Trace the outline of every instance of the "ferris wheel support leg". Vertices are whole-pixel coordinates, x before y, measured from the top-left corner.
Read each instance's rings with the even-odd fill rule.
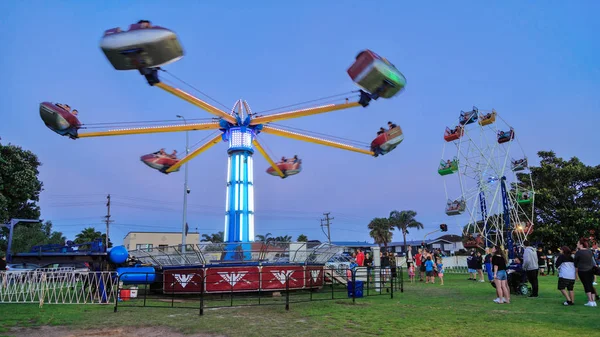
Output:
[[[501,179],[501,188],[503,208],[503,219],[505,223],[505,227],[506,243],[509,256],[509,259],[514,259],[515,255],[513,247],[512,230],[510,220],[510,216],[508,203],[508,199],[506,185],[505,180],[506,182],[506,178],[504,175]]]

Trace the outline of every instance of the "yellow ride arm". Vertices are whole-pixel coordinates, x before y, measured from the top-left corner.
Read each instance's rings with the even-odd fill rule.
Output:
[[[167,168],[166,173],[170,173],[176,170],[184,164],[200,154],[205,151],[222,141],[222,135],[220,132],[219,134],[201,146],[190,153],[168,169]]]
[[[332,104],[310,108],[291,111],[285,112],[264,116],[254,118],[251,122],[251,125],[255,125],[273,122],[306,116],[334,111],[361,106],[357,101],[352,103]]]
[[[262,132],[279,136],[295,139],[318,144],[351,151],[369,155],[375,155],[372,151],[337,142],[332,141],[305,135],[276,128],[268,126],[263,126]]]
[[[173,87],[162,82],[154,84],[154,86],[158,87],[178,97],[187,101],[192,104],[197,106],[212,114],[222,118],[226,120],[231,123],[235,124],[237,120],[233,116],[226,112],[211,105],[196,97],[191,95],[180,89]]]
[[[209,123],[190,123],[186,125],[183,124],[179,125],[162,126],[142,127],[137,127],[104,131],[79,133],[77,138],[83,138],[107,136],[127,135],[172,132],[184,131],[207,130],[219,129],[220,125],[216,122]]]
[[[285,176],[283,173],[276,164],[270,157],[266,152],[259,142],[255,139],[253,142],[253,144],[267,161],[269,164],[281,178],[285,178]]]

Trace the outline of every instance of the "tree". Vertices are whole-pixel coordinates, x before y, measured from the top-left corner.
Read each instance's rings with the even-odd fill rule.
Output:
[[[41,164],[35,154],[28,150],[24,150],[20,147],[13,145],[0,145],[0,182],[0,223],[4,224],[13,218],[34,219],[38,219],[40,215],[40,210],[37,204],[43,184],[38,180],[38,168]],[[6,250],[8,237],[9,233],[9,229],[5,227],[0,230],[0,249]],[[17,231],[23,232],[26,225],[21,224],[15,227],[15,236]],[[34,225],[30,224],[29,229]]]
[[[274,239],[273,241],[277,242],[288,243],[292,241],[292,237],[288,235],[284,235],[286,236],[279,236],[275,238]]]
[[[106,240],[106,234],[99,231],[97,231],[92,227],[88,227],[84,229],[77,235],[74,241],[75,244],[80,244],[88,242],[91,242],[97,239],[102,239],[103,244]],[[111,248],[113,245],[111,241],[109,240],[108,244],[108,248]]]
[[[66,239],[61,232],[53,231],[51,220],[44,223],[23,223],[15,226],[12,243],[12,253],[29,252],[33,246],[40,245],[57,244],[64,245]],[[6,251],[6,247],[2,247],[2,251]]]
[[[560,158],[552,151],[541,151],[537,153],[541,159],[539,167],[530,167],[535,192],[533,205],[535,221],[533,233],[530,235],[531,241],[538,241],[554,249],[562,245],[575,246],[578,239],[584,236],[591,229],[598,233],[600,222],[600,165],[594,166],[588,166],[582,163],[576,156],[567,161]],[[529,174],[517,174],[520,185],[530,186]]]
[[[212,233],[211,235],[203,234],[202,237],[201,242],[205,242],[220,243],[224,242],[224,233],[225,232],[221,231],[217,233]]]
[[[407,250],[406,243],[406,235],[409,233],[408,228],[414,228],[419,230],[424,228],[423,224],[419,222],[415,219],[417,212],[412,210],[406,211],[397,211],[395,210],[390,213],[389,220],[390,225],[392,228],[395,227],[401,231],[403,235],[404,252],[408,251]]]
[[[369,223],[368,227],[370,230],[370,235],[374,240],[375,244],[383,244],[387,249],[387,244],[392,241],[393,234],[392,230],[393,226],[390,224],[390,220],[387,218],[375,218]]]
[[[271,233],[267,233],[264,235],[256,235],[255,237],[256,241],[263,242],[269,242],[273,240],[272,235]]]
[[[308,240],[307,236],[303,234],[301,234],[297,237],[296,241],[299,242],[307,242]]]

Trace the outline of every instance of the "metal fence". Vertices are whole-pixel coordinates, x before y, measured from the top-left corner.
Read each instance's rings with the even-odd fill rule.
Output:
[[[162,308],[181,308],[198,310],[199,314],[203,315],[205,310],[226,307],[260,306],[267,305],[284,306],[287,311],[295,303],[331,300],[346,300],[354,302],[362,297],[383,296],[394,298],[395,293],[404,291],[403,284],[402,268],[395,269],[374,267],[375,268],[357,268],[349,271],[344,275],[340,275],[339,270],[326,268],[316,272],[279,274],[274,279],[271,271],[262,269],[245,274],[243,279],[232,275],[225,277],[214,277],[201,271],[196,276],[178,280],[161,274],[155,274],[156,281],[150,285],[132,286],[122,285],[121,279],[128,279],[126,273],[119,276],[118,297],[115,301],[114,312],[121,308],[149,307]],[[184,286],[185,292],[176,283]],[[246,289],[257,289],[250,292]]]
[[[99,272],[79,273],[72,270],[53,269],[48,271],[12,272],[0,272],[0,303],[39,303],[41,307],[44,304],[105,304],[114,302],[117,298],[118,278],[115,272]]]

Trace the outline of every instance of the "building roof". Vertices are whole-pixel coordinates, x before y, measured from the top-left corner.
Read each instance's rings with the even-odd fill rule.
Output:
[[[432,241],[435,241],[442,240],[453,243],[456,242],[462,242],[462,237],[458,235],[451,234],[447,234],[439,237],[436,239]]]
[[[423,240],[414,240],[410,241],[406,241],[406,245],[417,246],[421,246],[421,245],[423,242]],[[404,246],[404,242],[402,241],[397,241],[389,243],[388,242],[388,246]],[[433,241],[431,240],[426,240],[424,241],[427,245],[428,244]]]
[[[179,231],[155,231],[130,231],[124,236],[126,237],[130,234],[174,234],[180,234],[183,232]],[[188,232],[188,235],[193,234],[199,234],[199,232]]]
[[[366,241],[360,242],[362,241],[333,241],[335,242],[331,242],[331,244],[339,246],[352,247],[376,247],[377,245],[378,244],[372,243],[370,243]]]

